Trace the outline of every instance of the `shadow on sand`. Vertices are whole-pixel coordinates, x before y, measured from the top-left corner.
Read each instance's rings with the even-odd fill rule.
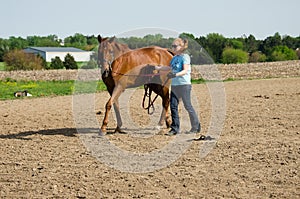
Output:
[[[79,130],[75,128],[61,128],[59,129],[48,129],[36,131],[29,131],[12,134],[2,135],[0,135],[0,139],[16,139],[27,140],[31,140],[30,136],[35,135],[47,135],[52,136],[57,135],[61,135],[69,137],[75,137],[78,132],[83,133],[81,132],[92,133],[96,133],[100,130],[96,129],[81,129]]]
[[[31,140],[33,139],[29,136],[36,135],[42,135],[51,136],[60,135],[70,137],[75,137],[77,133],[78,134],[87,134],[85,133],[93,134],[97,134],[98,136],[99,130],[100,129],[94,128],[77,129],[75,128],[62,128],[58,129],[48,129],[36,131],[29,131],[12,134],[2,135],[0,135],[0,139],[14,139],[27,140]],[[203,136],[203,135],[198,138],[194,138],[186,141],[210,141],[215,139],[209,136]],[[131,132],[132,131],[136,132],[138,134],[146,134],[142,132],[139,132],[139,129],[133,128],[126,128],[126,132],[122,132],[118,134],[126,134]],[[117,134],[116,133],[112,128],[110,129],[106,129],[108,130],[106,134],[107,135]],[[146,128],[146,130],[154,130],[151,128]],[[150,133],[145,133],[148,134]]]

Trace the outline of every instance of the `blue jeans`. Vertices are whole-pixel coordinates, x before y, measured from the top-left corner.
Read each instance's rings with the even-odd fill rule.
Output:
[[[177,86],[171,86],[170,108],[171,112],[172,122],[171,126],[172,130],[173,130],[178,133],[180,132],[180,120],[178,112],[178,105],[181,98],[185,108],[189,115],[190,123],[193,130],[200,130],[200,122],[191,102],[191,90],[192,86],[190,85],[181,85]]]

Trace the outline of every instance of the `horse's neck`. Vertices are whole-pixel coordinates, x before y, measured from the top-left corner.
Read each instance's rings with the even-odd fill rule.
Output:
[[[125,48],[121,50],[123,51],[121,53],[123,54],[127,52],[131,51],[133,50],[127,47],[125,50]]]
[[[118,57],[127,52],[131,51],[133,49],[130,49],[127,45],[121,44],[120,44],[116,46],[115,51],[115,56]]]

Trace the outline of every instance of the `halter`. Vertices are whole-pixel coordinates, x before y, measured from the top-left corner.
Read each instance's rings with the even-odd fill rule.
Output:
[[[105,73],[104,76],[107,77],[108,77],[109,71],[112,71],[112,67],[111,66],[114,59],[114,54],[113,49],[110,53],[112,59],[110,60],[106,60],[108,59],[103,58],[103,63],[107,63],[109,67],[107,68],[109,69],[104,69],[104,72],[101,73]],[[104,66],[101,66],[101,70],[103,70],[102,67]]]

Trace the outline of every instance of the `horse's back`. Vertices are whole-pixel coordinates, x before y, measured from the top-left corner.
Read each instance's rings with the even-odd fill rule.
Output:
[[[130,70],[133,68],[149,64],[152,65],[163,65],[168,66],[173,56],[167,49],[159,47],[145,47],[139,49],[133,50],[125,53],[121,56],[114,60],[112,67],[113,71],[117,71],[120,73],[126,73],[126,71]]]

